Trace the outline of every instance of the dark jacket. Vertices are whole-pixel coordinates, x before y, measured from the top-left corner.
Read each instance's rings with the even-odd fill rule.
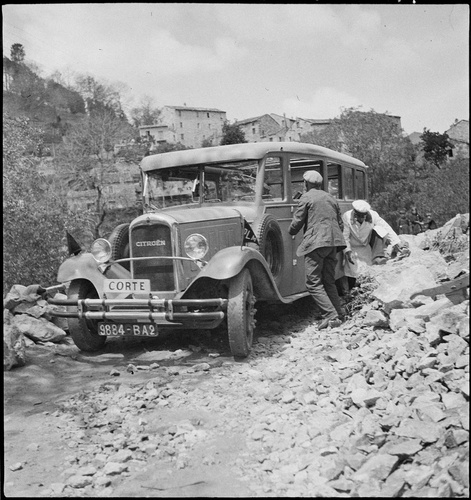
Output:
[[[293,235],[297,234],[302,227],[305,226],[305,231],[303,239],[296,252],[299,257],[307,254],[318,248],[325,247],[337,247],[337,251],[344,249],[346,246],[343,234],[343,223],[340,208],[335,198],[323,190],[311,189],[308,192],[304,193],[300,199],[289,228],[289,233]]]

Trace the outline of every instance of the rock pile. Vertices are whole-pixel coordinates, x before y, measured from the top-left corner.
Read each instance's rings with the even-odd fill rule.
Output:
[[[4,370],[9,370],[18,366],[23,366],[26,362],[26,345],[33,343],[45,343],[50,342],[59,343],[66,337],[65,324],[61,319],[52,317],[50,313],[54,306],[49,305],[44,297],[45,289],[38,285],[25,286],[21,285],[14,285],[4,300],[4,332],[3,336],[4,358]]]
[[[67,496],[113,496],[120,487],[140,472],[164,466],[174,470],[216,466],[222,461],[212,450],[216,440],[236,438],[232,456],[225,464],[246,483],[255,496],[292,496],[469,497],[469,296],[464,291],[449,295],[420,293],[469,273],[469,259],[462,247],[454,254],[420,248],[413,236],[408,238],[412,255],[403,260],[390,260],[386,265],[364,269],[363,285],[371,291],[369,299],[349,320],[337,328],[319,331],[313,323],[285,313],[278,321],[259,322],[259,336],[247,361],[240,364],[211,352],[195,366],[153,366],[146,382],[127,385],[114,376],[98,390],[83,392],[61,403],[52,416],[63,431],[64,443],[71,450],[67,465],[45,494]],[[162,414],[179,411],[179,417],[162,422]],[[129,371],[124,367],[112,375]]]

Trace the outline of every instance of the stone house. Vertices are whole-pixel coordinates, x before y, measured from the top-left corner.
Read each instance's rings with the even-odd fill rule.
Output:
[[[245,137],[248,142],[283,142],[300,141],[301,135],[312,131],[319,127],[323,127],[330,123],[330,120],[319,120],[298,118],[287,118],[286,115],[280,115],[272,113],[237,121],[236,123],[244,133]]]
[[[187,147],[194,148],[200,147],[204,141],[211,141],[213,145],[218,145],[222,136],[223,125],[227,121],[226,112],[213,108],[209,108],[189,107],[185,105],[183,106],[163,106],[157,123],[151,125],[139,126],[139,132],[141,139],[147,140],[153,143],[153,146],[164,143],[180,143]]]
[[[445,132],[449,137],[450,142],[454,145],[453,149],[449,151],[449,157],[455,157],[459,156],[469,158],[469,120],[457,120]]]

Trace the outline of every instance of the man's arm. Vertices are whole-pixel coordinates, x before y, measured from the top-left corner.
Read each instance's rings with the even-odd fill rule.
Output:
[[[381,217],[380,217],[378,213],[372,212],[372,218],[373,226],[378,226],[384,229],[387,233],[384,239],[388,241],[393,246],[402,243],[399,237],[389,224]]]
[[[337,220],[340,228],[343,233],[344,227],[344,223],[342,217],[341,211],[338,203],[336,202],[335,201],[335,206],[337,213]]]
[[[308,209],[307,200],[301,197],[300,201],[296,210],[293,216],[288,232],[292,235],[296,235],[299,231],[304,225],[307,217]]]

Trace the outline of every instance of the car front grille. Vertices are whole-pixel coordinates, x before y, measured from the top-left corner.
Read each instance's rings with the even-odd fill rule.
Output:
[[[154,259],[134,260],[132,264],[133,268],[133,277],[137,279],[150,279],[152,291],[170,291],[175,290],[174,271],[174,267],[173,260],[158,258],[165,256],[172,256],[172,247],[170,226],[162,224],[155,224],[151,225],[139,226],[132,229],[130,237],[131,247],[131,257],[157,257]]]

